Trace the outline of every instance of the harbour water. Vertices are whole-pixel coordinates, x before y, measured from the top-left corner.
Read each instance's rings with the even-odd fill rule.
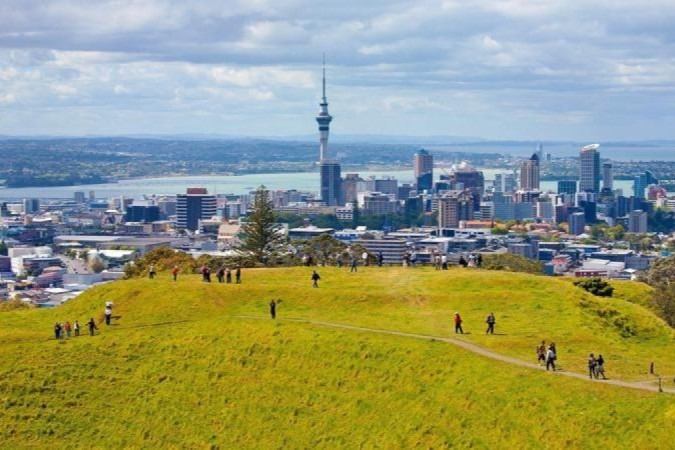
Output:
[[[271,190],[294,189],[301,191],[314,192],[318,191],[319,179],[318,171],[297,173],[254,174],[235,176],[201,176],[165,177],[121,180],[115,183],[59,187],[36,187],[0,189],[0,201],[14,201],[26,198],[53,199],[72,199],[76,191],[83,191],[88,196],[90,191],[94,191],[96,199],[106,199],[123,196],[128,198],[141,199],[145,196],[162,195],[173,195],[184,192],[189,187],[206,187],[210,193],[221,194],[246,194],[263,184]],[[379,178],[387,176],[394,177],[401,183],[411,183],[413,179],[413,170],[408,170],[357,172],[364,178],[375,176]],[[624,195],[632,195],[632,180],[615,180],[614,185],[615,189],[623,189]],[[558,184],[554,181],[543,181],[541,185],[542,190],[555,192]],[[504,171],[496,170],[484,170],[485,180],[493,180],[495,174]]]

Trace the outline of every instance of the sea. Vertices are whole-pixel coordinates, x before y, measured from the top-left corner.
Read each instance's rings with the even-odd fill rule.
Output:
[[[184,176],[130,179],[125,179],[112,183],[57,187],[0,188],[0,200],[9,202],[30,198],[45,199],[73,199],[75,192],[82,191],[88,198],[93,191],[95,199],[109,199],[122,196],[140,200],[154,196],[173,195],[186,192],[187,187],[204,187],[212,194],[231,194],[238,195],[247,194],[262,185],[271,190],[296,190],[306,192],[317,192],[319,184],[319,172],[303,172],[301,173],[276,173],[220,176]],[[403,183],[413,183],[413,169],[407,170],[377,171],[343,171],[347,173],[358,172],[361,177],[366,178],[373,176],[377,178],[392,177]],[[623,189],[624,195],[631,195],[633,180],[614,180],[614,189]],[[555,192],[557,188],[557,181],[541,181],[541,190]],[[496,169],[483,169],[486,181],[494,180],[494,175],[505,171]]]

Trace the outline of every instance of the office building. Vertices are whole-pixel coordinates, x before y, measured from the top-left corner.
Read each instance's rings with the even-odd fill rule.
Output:
[[[324,160],[320,164],[321,200],[328,206],[337,206],[343,204],[340,199],[341,189],[341,167],[339,163],[335,161]]]
[[[417,185],[417,190],[420,191],[431,189],[433,184],[433,156],[427,150],[421,149],[414,155],[414,174]]]
[[[142,205],[132,204],[131,206],[127,207],[125,215],[125,222],[134,222],[149,223],[154,222],[160,220],[160,211],[159,206],[153,205]]]
[[[633,233],[646,233],[648,229],[648,216],[647,212],[640,210],[633,210],[628,215],[628,232]]]
[[[200,221],[210,219],[217,214],[217,201],[215,195],[209,195],[206,188],[188,188],[185,194],[178,194],[176,205],[176,229],[183,230],[196,231],[200,229]]]
[[[603,179],[602,187],[603,191],[613,191],[613,182],[612,163],[604,163],[602,167],[603,169],[603,174],[602,181]]]
[[[514,174],[508,173],[503,174],[496,174],[493,187],[495,192],[510,193],[514,192],[517,188],[516,178]]]
[[[582,148],[580,152],[580,174],[579,191],[595,192],[599,192],[600,188],[600,155],[598,151],[599,144],[592,144]]]
[[[658,181],[650,171],[645,171],[644,173],[634,177],[633,192],[634,190],[633,196],[642,199],[646,199],[646,190],[648,186],[654,184],[658,184]]]
[[[472,197],[468,191],[450,191],[438,199],[438,224],[439,228],[455,228],[459,227],[459,222],[463,220],[473,220],[473,202]]]
[[[535,152],[531,157],[522,163],[520,175],[520,189],[529,191],[534,190],[540,190],[540,160],[538,155]]]
[[[557,194],[568,194],[572,195],[576,194],[577,190],[577,181],[573,180],[561,180],[557,182]]]
[[[575,212],[570,214],[568,220],[569,230],[569,234],[577,236],[583,234],[585,231],[586,222],[585,219],[585,214],[582,212]]]
[[[40,208],[40,203],[39,199],[33,198],[29,198],[27,199],[23,199],[23,212],[26,214],[34,214],[38,212]]]

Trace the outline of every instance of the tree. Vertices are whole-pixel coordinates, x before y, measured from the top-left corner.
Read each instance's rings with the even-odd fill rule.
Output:
[[[3,239],[0,243],[0,256],[7,256],[8,254],[8,247],[4,240]]]
[[[241,231],[240,238],[241,243],[238,248],[241,251],[252,255],[259,262],[266,263],[271,253],[277,250],[283,240],[279,225],[275,221],[275,217],[272,203],[269,198],[268,190],[264,186],[260,186],[256,191],[253,202],[252,208],[247,218],[247,222],[243,224]]]
[[[105,270],[106,266],[102,260],[98,257],[95,257],[90,263],[89,265],[92,272],[96,273],[100,273],[104,270]]]
[[[614,289],[611,284],[604,280],[598,277],[594,277],[592,278],[582,279],[574,281],[574,285],[580,287],[590,293],[596,296],[605,297],[611,297],[613,293]]]
[[[655,261],[645,275],[644,280],[654,288],[654,294],[652,298],[652,304],[658,312],[671,326],[675,326],[675,255],[670,257],[659,259]]]

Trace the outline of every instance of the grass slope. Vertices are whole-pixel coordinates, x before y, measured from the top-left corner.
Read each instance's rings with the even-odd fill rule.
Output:
[[[589,350],[605,354],[609,376],[642,379],[648,360],[655,359],[659,368],[672,371],[673,332],[630,298],[645,294],[628,290],[623,299],[594,299],[564,280],[492,272],[453,270],[366,269],[356,274],[324,268],[320,289],[312,289],[307,268],[245,271],[243,285],[203,284],[195,277],[184,277],[174,284],[165,275],[156,280],[130,280],[99,287],[56,310],[31,310],[0,314],[0,398],[1,448],[62,446],[65,441],[76,447],[217,446],[224,448],[474,446],[553,448],[607,445],[611,447],[667,448],[675,425],[675,401],[673,397],[562,378],[486,359],[442,343],[315,327],[300,323],[236,319],[237,314],[266,315],[269,298],[282,298],[280,317],[302,317],[436,335],[450,335],[453,310],[462,312],[468,333],[462,338],[507,354],[532,360],[535,343],[544,338],[557,341],[564,369],[582,371]],[[121,318],[99,335],[58,342],[49,339],[53,322],[101,316],[103,301],[112,299]],[[484,336],[483,319],[491,309],[496,313],[499,336]],[[635,334],[626,334],[626,322]]]

